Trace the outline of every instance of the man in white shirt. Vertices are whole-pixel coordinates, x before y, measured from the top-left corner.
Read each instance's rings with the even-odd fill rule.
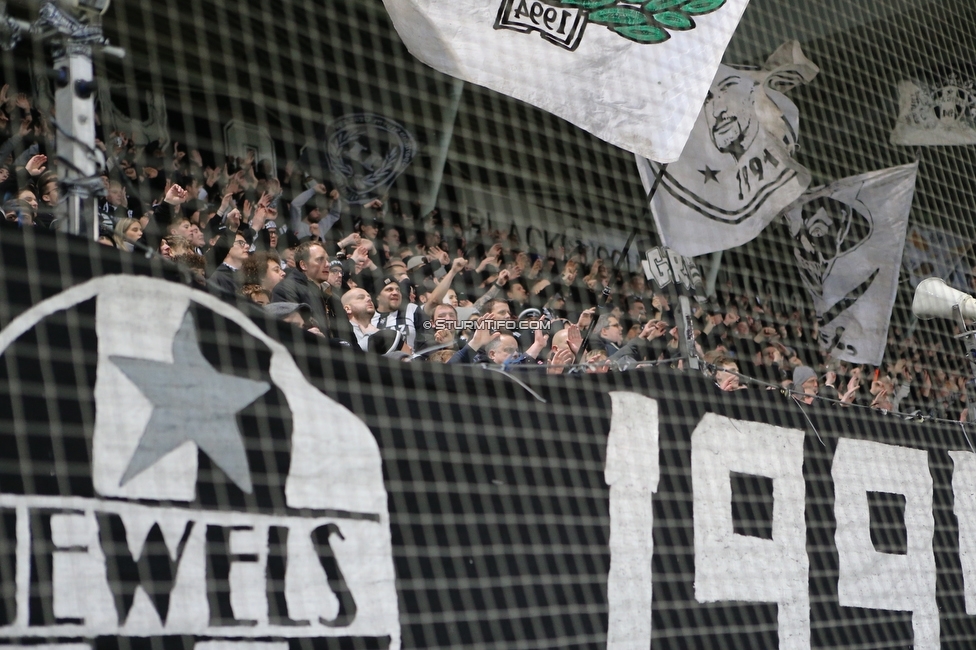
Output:
[[[348,291],[342,297],[342,307],[349,320],[356,338],[356,342],[363,351],[367,351],[367,347],[370,334],[377,332],[379,328],[372,324],[371,320],[376,312],[369,293],[363,289],[356,288]]]

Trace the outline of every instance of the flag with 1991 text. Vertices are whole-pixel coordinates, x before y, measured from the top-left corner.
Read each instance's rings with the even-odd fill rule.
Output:
[[[798,42],[788,42],[776,50],[759,70],[720,66],[702,107],[688,143],[678,161],[665,166],[638,156],[637,163],[658,231],[664,244],[684,255],[692,257],[739,246],[753,239],[786,207],[802,194],[810,182],[810,173],[793,158],[799,139],[799,112],[797,106],[784,94],[797,85],[809,83],[820,70],[803,55]]]

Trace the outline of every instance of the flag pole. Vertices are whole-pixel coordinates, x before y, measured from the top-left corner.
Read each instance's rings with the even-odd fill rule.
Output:
[[[651,217],[653,215],[651,206],[651,202],[656,194],[657,191],[665,173],[669,163],[664,163],[656,173],[651,187],[647,195],[648,209],[651,213]]]
[[[696,353],[693,323],[689,299],[685,291],[678,282],[678,277],[673,266],[672,258],[668,254],[668,264],[678,297],[678,317],[675,321],[679,331],[679,343],[690,368],[695,370],[699,369],[700,364]],[[655,179],[648,194],[648,210],[653,218],[652,200],[662,180],[668,164],[663,164],[656,174]]]
[[[656,172],[654,181],[647,195],[647,205],[645,211],[649,216],[653,216],[650,202],[653,198],[662,180],[668,164],[666,163],[661,165],[660,169]],[[638,233],[638,228],[635,228],[629,237],[621,254],[616,263],[610,276],[612,281],[616,279],[620,266],[627,257],[630,249]],[[573,365],[579,364],[583,353],[588,346],[589,340],[599,318],[595,314],[583,337],[583,342],[576,354]],[[610,284],[601,291],[604,299],[604,305],[597,305],[601,311],[609,304],[612,293],[612,288]]]
[[[434,154],[430,182],[421,204],[421,215],[427,215],[436,207],[442,183],[449,150],[452,142],[455,125],[465,84],[464,80],[455,78],[452,83],[449,99],[443,111],[441,132],[438,147]]]

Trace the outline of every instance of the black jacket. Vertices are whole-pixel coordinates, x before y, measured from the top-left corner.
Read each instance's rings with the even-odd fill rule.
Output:
[[[610,360],[617,361],[627,358],[637,361],[656,360],[661,353],[666,352],[666,343],[663,336],[650,340],[642,338],[638,336],[632,339],[610,356]]]
[[[305,274],[296,268],[288,268],[284,279],[276,285],[272,292],[271,302],[305,303],[309,305],[313,314],[320,327],[324,327],[328,320],[325,306],[324,295],[319,287],[309,280]]]
[[[212,292],[221,296],[235,296],[237,291],[236,270],[225,264],[220,264],[214,271],[209,278],[207,283]]]
[[[286,277],[276,285],[272,293],[272,302],[283,302],[304,303],[309,305],[320,331],[330,337],[347,341],[356,341],[355,336],[341,306],[341,301],[335,296],[328,296],[300,270],[290,267],[286,272]]]

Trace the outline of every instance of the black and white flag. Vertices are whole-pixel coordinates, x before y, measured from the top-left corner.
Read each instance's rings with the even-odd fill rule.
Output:
[[[976,145],[976,83],[971,79],[962,79],[954,74],[941,81],[931,82],[916,80],[899,82],[898,87],[899,114],[891,139],[892,144],[914,146],[949,145]]]
[[[363,420],[310,384],[286,347],[270,337],[239,310],[207,294],[174,283],[145,277],[119,275],[95,278],[34,305],[0,331],[0,355],[47,316],[94,301],[97,360],[93,388],[94,420],[90,435],[91,469],[74,446],[75,489],[86,495],[33,492],[0,494],[0,512],[24,512],[14,540],[0,546],[19,568],[39,564],[30,554],[52,548],[30,582],[18,578],[14,598],[23,616],[3,627],[0,637],[132,637],[198,635],[218,644],[246,637],[287,639],[343,637],[385,637],[390,648],[400,648],[400,629],[388,505],[378,444]],[[210,335],[200,322],[217,318],[237,330],[255,360],[248,372],[224,373],[205,355]],[[251,409],[266,416],[263,429],[249,413]],[[30,517],[41,522],[28,531]]]
[[[676,160],[684,147],[702,101],[748,0],[453,0],[383,0],[399,35],[412,54],[438,71],[522,100],[556,115],[610,143],[653,160],[668,162]]]
[[[828,186],[808,193],[785,214],[794,245],[795,262],[821,322],[819,337],[820,348],[838,359],[858,363],[880,364],[883,357],[891,311],[894,302],[917,173],[917,162],[840,180]]]
[[[659,173],[663,175],[651,201],[651,207],[658,231],[665,244],[686,256],[696,256],[735,247],[752,240],[785,208],[800,196],[810,183],[810,173],[792,159],[798,141],[799,123],[798,108],[783,93],[798,85],[810,82],[820,70],[803,55],[798,42],[789,42],[780,47],[759,70],[742,70],[722,65],[715,77],[681,158],[665,167],[638,156],[637,164],[646,191],[650,193]]]

